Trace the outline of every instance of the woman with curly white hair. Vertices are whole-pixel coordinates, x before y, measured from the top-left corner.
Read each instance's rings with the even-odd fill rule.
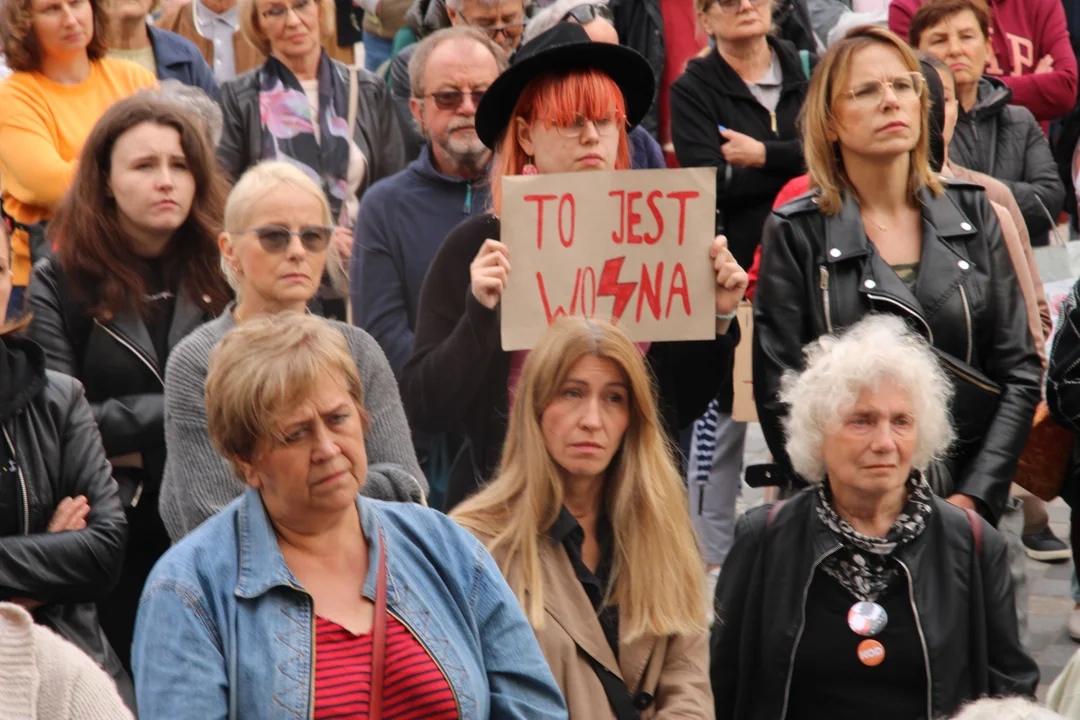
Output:
[[[753,720],[821,717],[911,720],[949,715],[966,702],[988,695],[1034,695],[1039,670],[1020,644],[1004,538],[984,520],[933,495],[921,471],[947,453],[954,436],[948,412],[952,386],[929,348],[897,317],[877,315],[862,320],[840,336],[825,336],[807,346],[804,371],[785,375],[780,396],[790,409],[785,419],[786,449],[795,469],[812,484],[787,502],[749,511],[739,522],[734,543],[718,582],[710,669],[717,716]]]

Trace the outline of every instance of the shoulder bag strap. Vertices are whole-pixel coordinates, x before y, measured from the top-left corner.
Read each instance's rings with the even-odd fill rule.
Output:
[[[605,667],[591,655],[578,645],[579,651],[584,655],[600,681],[617,720],[640,720],[640,712],[624,681]]]
[[[358,69],[354,66],[349,66],[348,70],[349,74],[348,103],[347,116],[350,142],[355,132],[355,128],[357,116],[358,96]]]
[[[386,636],[386,566],[384,537],[380,531],[379,538],[379,561],[377,576],[375,610],[373,626],[373,640],[371,690],[368,716],[368,720],[381,720]]]

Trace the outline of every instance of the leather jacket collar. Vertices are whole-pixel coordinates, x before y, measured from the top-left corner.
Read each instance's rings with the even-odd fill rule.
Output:
[[[158,356],[146,325],[142,317],[132,309],[126,308],[110,320],[96,322],[137,354],[160,376],[164,373],[164,364]],[[206,312],[190,299],[185,288],[181,286],[176,294],[176,299],[169,331],[169,348],[175,347],[182,339],[206,320]]]

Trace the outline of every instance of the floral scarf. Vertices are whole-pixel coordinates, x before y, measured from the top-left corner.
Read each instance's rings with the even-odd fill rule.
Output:
[[[907,480],[908,502],[884,538],[869,537],[859,533],[833,509],[831,492],[827,480],[818,487],[819,501],[817,509],[819,518],[832,532],[841,543],[841,548],[827,557],[820,567],[859,601],[875,602],[897,577],[900,571],[899,564],[892,556],[897,548],[912,541],[921,534],[932,511],[930,487],[917,471]]]
[[[334,222],[347,227],[345,202],[352,130],[347,123],[348,87],[334,67],[327,53],[323,50],[317,71],[320,141],[316,141],[310,103],[302,86],[293,73],[277,59],[270,56],[259,72],[260,89],[259,102],[263,144],[262,158],[283,161],[299,167],[323,189],[329,201]]]

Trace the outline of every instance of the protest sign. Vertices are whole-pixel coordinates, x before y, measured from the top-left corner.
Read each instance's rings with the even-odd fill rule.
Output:
[[[563,315],[601,319],[619,324],[635,342],[711,339],[715,336],[715,274],[708,251],[714,239],[715,195],[715,167],[673,170],[593,172],[504,177],[500,240],[508,246],[512,272],[501,298],[501,329],[503,350],[530,349],[550,322]]]

